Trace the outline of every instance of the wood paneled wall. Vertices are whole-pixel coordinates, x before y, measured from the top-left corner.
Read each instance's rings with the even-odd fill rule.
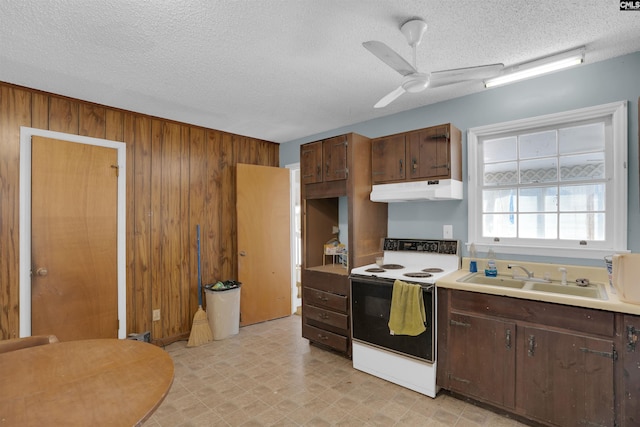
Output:
[[[0,82],[0,263],[0,340],[19,336],[19,303],[19,291],[19,148],[20,126],[24,126],[125,142],[127,146],[127,236],[126,240],[127,314],[127,333],[149,331],[156,343],[168,342],[188,336],[195,311],[198,307],[197,274],[196,225],[200,223],[203,284],[237,277],[235,201],[235,163],[279,166],[279,146],[275,143],[179,123],[102,106]],[[161,321],[152,322],[152,309],[161,309]]]

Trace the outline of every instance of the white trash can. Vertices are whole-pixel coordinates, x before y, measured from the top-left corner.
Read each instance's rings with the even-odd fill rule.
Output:
[[[209,289],[205,288],[206,300],[206,309],[208,320],[214,340],[221,340],[239,333],[240,307],[240,286],[224,289]]]

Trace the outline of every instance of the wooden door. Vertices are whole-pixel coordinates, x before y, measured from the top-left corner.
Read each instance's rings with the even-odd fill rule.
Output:
[[[347,139],[345,135],[332,138],[323,141],[323,159],[325,163],[324,177],[324,181],[330,181],[343,180],[347,178]]]
[[[451,177],[450,168],[450,154],[449,133],[446,126],[438,126],[418,131],[410,134],[409,139],[410,178],[414,179],[447,178]]]
[[[292,289],[291,281],[289,169],[242,164],[238,164],[236,180],[237,188],[237,220],[238,280],[242,283],[240,309],[242,326],[287,316],[292,313],[291,299]]]
[[[515,366],[516,324],[511,322],[452,312],[449,321],[448,353],[450,358],[448,377],[450,389],[492,403],[507,407],[514,408],[515,376]]]
[[[614,405],[614,372],[613,345],[612,341],[553,331],[543,328],[527,327],[519,337],[519,349],[517,381],[517,406],[527,415],[541,421],[561,426],[577,426],[581,425],[608,426],[614,425],[615,410]]]
[[[405,180],[406,176],[405,147],[405,134],[376,139],[372,141],[372,184],[383,183]]]
[[[300,160],[301,164],[301,183],[306,184],[323,182],[322,157],[323,152],[322,147],[322,141],[312,142],[301,146]]]
[[[117,236],[117,149],[109,148],[33,136],[32,141],[32,187],[31,191],[32,269],[32,335],[54,334],[62,341],[92,338],[118,338]]]

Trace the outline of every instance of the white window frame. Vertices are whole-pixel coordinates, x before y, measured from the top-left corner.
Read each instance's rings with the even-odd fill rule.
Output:
[[[628,150],[627,100],[613,103],[536,117],[472,128],[468,130],[467,139],[468,169],[468,245],[472,244],[481,251],[487,251],[490,247],[498,253],[557,257],[599,259],[617,252],[627,252],[628,172],[627,160]],[[611,235],[607,232],[606,241],[593,244],[580,245],[579,241],[557,241],[522,239],[497,239],[482,236],[482,175],[482,159],[479,155],[479,141],[495,136],[511,132],[520,133],[547,126],[558,126],[565,123],[596,119],[609,118],[611,122],[612,151],[607,150],[605,162],[607,187],[606,222],[612,221]]]

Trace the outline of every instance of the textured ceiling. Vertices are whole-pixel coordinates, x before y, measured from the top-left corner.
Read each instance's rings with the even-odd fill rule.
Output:
[[[466,83],[404,95],[385,109],[373,109],[375,102],[399,85],[402,77],[361,46],[366,40],[381,40],[411,61],[411,51],[398,27],[413,16],[424,19],[429,25],[424,41],[418,48],[417,66],[423,72],[498,63],[508,66],[584,45],[588,64],[640,50],[640,12],[621,12],[617,0],[511,0],[402,0],[390,1],[354,0],[201,0],[185,1],[163,0],[142,1],[122,0],[0,0],[0,80],[119,108],[277,142],[282,142],[484,90],[481,82]]]

